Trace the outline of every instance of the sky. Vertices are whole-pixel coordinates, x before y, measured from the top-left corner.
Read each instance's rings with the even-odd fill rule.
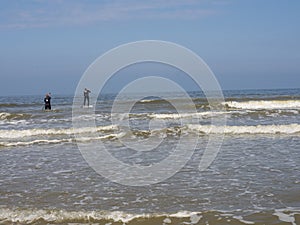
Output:
[[[193,51],[203,59],[214,73],[223,90],[238,89],[263,89],[286,88],[300,88],[300,1],[296,0],[151,0],[144,1],[135,0],[1,0],[0,8],[0,96],[19,95],[44,94],[49,91],[55,94],[73,94],[80,78],[91,63],[106,52],[113,48],[126,43],[143,40],[160,40],[172,42],[183,46]],[[119,89],[118,79],[115,79],[115,91]],[[186,89],[193,89],[193,85],[186,84]],[[112,84],[111,92],[114,88]]]

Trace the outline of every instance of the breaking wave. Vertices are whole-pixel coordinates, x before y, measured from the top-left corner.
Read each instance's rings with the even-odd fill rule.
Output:
[[[28,145],[43,144],[73,143],[78,142],[87,142],[101,140],[114,140],[124,136],[131,138],[132,140],[136,140],[136,138],[146,138],[153,136],[168,137],[165,135],[171,135],[175,136],[182,135],[189,135],[189,133],[197,133],[200,135],[219,134],[232,135],[261,135],[259,134],[276,135],[280,134],[287,135],[300,135],[300,124],[278,125],[267,125],[245,126],[220,126],[208,125],[190,124],[181,127],[177,126],[151,130],[124,130],[120,127],[115,125],[90,128],[79,128],[75,129],[71,128],[65,129],[39,129],[17,130],[1,130],[0,135],[1,143],[0,141],[0,146],[5,147],[24,146]],[[77,134],[76,138],[72,135]],[[99,135],[90,135],[96,133]]]
[[[5,138],[9,139],[16,138],[21,138],[35,136],[42,136],[49,135],[47,136],[64,135],[68,135],[79,134],[96,132],[107,131],[111,131],[117,129],[117,126],[111,125],[109,126],[90,127],[75,129],[71,128],[63,129],[37,129],[17,130],[1,130],[0,137],[1,138]]]
[[[31,115],[29,114],[14,113],[0,112],[0,120],[14,120],[27,119],[31,117]]]
[[[240,101],[242,102],[236,101],[228,101],[223,104],[229,108],[246,109],[259,109],[261,110],[266,109],[270,110],[271,109],[299,109],[300,107],[300,100],[253,100],[249,101]]]
[[[253,126],[249,125],[245,126],[223,126],[207,125],[192,124],[181,127],[172,127],[162,128],[158,130],[134,130],[134,134],[139,132],[143,133],[156,132],[154,133],[164,132],[167,130],[171,132],[172,130],[178,132],[178,130],[187,131],[193,131],[197,130],[201,133],[208,134],[212,133],[215,134],[219,134],[224,132],[226,134],[293,134],[300,133],[300,124],[276,125],[259,125]],[[5,139],[15,139],[27,137],[40,136],[54,136],[65,135],[82,134],[86,134],[100,132],[110,134],[123,129],[116,125],[110,125],[109,126],[89,127],[83,128],[51,129],[39,129],[17,130],[1,130],[0,138]]]
[[[253,224],[280,224],[283,222],[288,222],[289,224],[296,225],[296,218],[300,216],[300,211],[296,209],[288,209],[290,210],[281,209],[265,211],[249,212],[247,214],[238,212],[231,212],[209,211],[198,212],[182,211],[174,213],[145,213],[137,214],[118,211],[68,211],[64,210],[22,209],[10,209],[2,208],[0,211],[0,218],[1,224],[50,224],[67,224],[71,223],[82,224],[130,224],[159,224],[163,225],[168,224],[187,224],[185,225],[202,224]]]
[[[75,139],[74,137],[69,138],[51,139],[38,139],[27,141],[17,141],[7,142],[9,141],[0,142],[0,146],[4,147],[8,147],[25,146],[38,144],[42,145],[43,144],[53,144],[68,143],[83,142],[87,142],[101,140],[108,140],[112,139],[117,138],[123,135],[123,133],[119,133],[121,134],[110,134],[97,137],[80,137]]]
[[[188,129],[196,131],[200,133],[209,134],[223,134],[221,133],[228,134],[238,135],[247,134],[300,134],[300,126],[299,124],[279,125],[267,125],[245,126],[225,126],[203,125],[196,125],[192,124],[194,125],[188,125]]]

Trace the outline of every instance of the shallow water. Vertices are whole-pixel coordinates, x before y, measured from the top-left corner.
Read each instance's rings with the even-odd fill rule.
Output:
[[[175,108],[163,100],[147,98],[136,104],[129,115],[120,113],[116,115],[121,121],[129,117],[133,133],[123,128],[123,124],[111,125],[110,112],[114,96],[103,96],[97,101],[95,119],[97,127],[72,128],[72,96],[53,96],[53,112],[43,112],[40,97],[0,97],[0,224],[66,224],[70,223],[89,224],[258,224],[300,224],[300,123],[300,90],[261,90],[259,91],[235,91],[225,92],[225,110],[210,112],[206,102],[201,93],[190,93],[197,108],[197,113],[190,113],[190,108],[180,96],[173,97],[186,113],[177,114]],[[76,143],[84,144],[104,144],[111,154],[121,161],[130,165],[150,165],[158,162],[169,156],[180,138],[188,137],[195,134],[199,135],[199,141],[192,156],[183,168],[170,178],[156,184],[138,187],[122,185],[111,181],[95,172],[84,159]],[[223,143],[216,158],[207,170],[201,172],[198,168],[210,135],[217,135],[225,131]],[[151,151],[136,151],[123,146],[120,137],[136,143],[145,142],[151,137],[163,140],[160,146]],[[227,126],[211,126],[211,118],[216,118],[224,115],[227,117]],[[165,126],[150,130],[149,121],[162,121]],[[89,120],[90,114],[83,113],[78,119],[84,122]],[[188,124],[181,124],[182,117]],[[78,133],[82,138],[76,140]]]

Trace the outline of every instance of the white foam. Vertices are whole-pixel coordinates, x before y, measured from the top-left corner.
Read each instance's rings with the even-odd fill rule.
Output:
[[[255,100],[251,101],[245,101],[241,102],[233,101],[228,101],[224,103],[223,104],[223,105],[227,105],[228,107],[242,109],[299,109],[300,107],[300,100]]]
[[[5,147],[22,146],[38,144],[54,144],[61,143],[86,142],[97,140],[108,140],[117,139],[128,135],[132,135],[132,131],[120,131],[117,126],[104,126],[104,127],[72,129],[64,129],[60,130],[52,129],[47,130],[41,129],[19,130],[1,130],[0,134],[0,138],[3,139],[0,145]],[[174,127],[151,130],[150,137],[160,136],[160,138],[166,138],[166,132],[172,133],[173,132],[176,134],[180,131],[186,134],[194,132],[205,134],[214,134],[237,135],[243,135],[248,134],[252,135],[259,134],[271,134],[269,135],[280,134],[295,135],[300,134],[300,124],[278,125],[268,125],[246,126],[220,126],[208,125],[190,124],[183,127]],[[101,131],[107,131],[110,133],[99,133],[95,136],[93,132],[98,132]],[[53,135],[71,135],[58,138]],[[141,133],[149,133],[149,131],[138,130]],[[71,134],[79,134],[76,138]],[[27,140],[23,138],[27,136]],[[117,130],[119,132],[113,132]],[[51,137],[46,135],[52,135]],[[136,138],[134,135],[132,138]]]
[[[0,138],[14,139],[19,138],[35,136],[56,135],[71,135],[75,134],[92,133],[96,132],[105,131],[116,130],[118,127],[115,125],[110,125],[108,126],[91,127],[72,129],[74,128],[58,129],[36,129],[16,130],[0,130]]]
[[[184,218],[189,217],[194,214],[196,213],[197,214],[196,212],[184,211],[179,211],[179,212],[171,214],[170,213],[170,217],[180,218]]]
[[[125,224],[135,219],[140,218],[144,218],[167,217],[164,219],[164,223],[168,223],[172,220],[169,218],[186,218],[190,217],[191,224],[197,223],[202,217],[201,212],[180,212],[173,214],[157,213],[159,214],[146,214],[148,213],[138,214],[128,213],[120,211],[76,211],[54,210],[19,210],[15,210],[11,209],[1,208],[0,211],[0,220],[10,221],[13,223],[32,223],[40,219],[43,219],[48,222],[53,222],[57,223],[62,222],[66,219],[71,220],[89,219],[100,220],[104,219],[107,220],[112,220],[115,222],[121,222]]]
[[[172,223],[171,219],[169,218],[165,218],[163,221],[164,224],[168,224]]]
[[[277,211],[273,214],[278,217],[280,221],[291,223],[293,225],[297,225],[295,221],[294,213],[288,214],[284,213],[283,210],[275,210]]]
[[[19,113],[13,114],[5,112],[0,112],[0,120],[4,120],[20,118],[24,117],[26,114],[21,114]]]
[[[300,133],[300,126],[299,124],[279,125],[268,125],[246,126],[225,126],[203,125],[196,125],[192,124],[187,126],[188,129],[191,130],[206,134],[296,134]]]
[[[192,214],[190,218],[190,219],[191,222],[189,223],[193,224],[197,224],[203,216],[202,215]]]
[[[45,139],[37,139],[39,140],[26,141],[8,142],[0,142],[0,146],[11,147],[20,146],[24,146],[38,144],[54,144],[61,143],[72,142],[72,139],[55,139],[51,140]]]
[[[9,117],[9,116],[12,114],[3,112],[1,113],[0,114],[0,119],[3,120]]]
[[[197,212],[183,211],[172,214],[162,213],[151,214],[149,213],[136,214],[132,213],[128,213],[120,211],[71,211],[61,210],[25,209],[14,209],[0,208],[0,221],[4,221],[8,223],[29,224],[35,223],[37,221],[42,219],[48,223],[55,223],[55,224],[81,220],[86,221],[94,220],[98,221],[103,220],[107,220],[107,222],[111,223],[111,221],[126,224],[130,222],[135,219],[142,218],[150,218],[167,217],[161,221],[165,224],[169,224],[172,223],[172,218],[189,218],[191,222],[184,222],[181,224],[198,224],[205,212]],[[296,209],[291,209],[289,213],[285,212],[286,208],[285,210],[277,210],[272,214],[278,217],[280,221],[291,223],[292,225],[296,225],[295,219],[295,215],[300,213],[300,211]],[[256,223],[245,219],[241,216],[232,214],[227,214],[228,216],[238,220],[242,223],[249,224],[254,224]],[[225,216],[225,214],[215,215],[216,216]]]
[[[39,139],[28,141],[22,141],[0,142],[0,146],[8,147],[25,146],[37,144],[51,144],[66,143],[81,142],[87,142],[101,140],[118,138],[123,135],[125,134],[121,133],[118,133],[120,134],[110,134],[97,137],[85,137],[71,138],[51,139]]]
[[[255,224],[255,222],[250,221],[246,220],[241,216],[234,216],[232,217],[243,223],[248,224]]]
[[[144,99],[139,101],[142,103],[149,103],[157,100],[153,99]]]
[[[205,111],[207,112],[189,113],[180,113],[182,114],[173,113],[157,114],[153,114],[149,115],[150,117],[158,119],[172,119],[189,118],[198,118],[209,117],[221,115],[228,114],[231,112],[221,111],[215,111],[217,112],[211,111]]]

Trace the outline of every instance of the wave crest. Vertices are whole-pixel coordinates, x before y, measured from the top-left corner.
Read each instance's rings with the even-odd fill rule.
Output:
[[[203,125],[196,125],[192,124],[194,125],[189,125],[187,126],[189,130],[191,130],[206,134],[223,134],[221,133],[228,134],[240,135],[245,134],[299,134],[300,132],[300,126],[299,124],[279,125],[267,125],[245,126],[225,126]]]
[[[67,223],[86,224],[96,223],[99,224],[116,224],[114,223],[131,224],[187,224],[191,225],[196,224],[221,224],[256,224],[257,220],[271,224],[278,224],[284,222],[289,222],[294,225],[296,224],[296,219],[300,213],[299,209],[295,209],[289,208],[289,210],[284,209],[280,209],[265,211],[256,211],[244,213],[232,211],[233,212],[209,211],[198,212],[184,211],[180,211],[176,213],[142,213],[140,214],[128,213],[120,211],[82,211],[51,210],[37,209],[10,209],[2,208],[0,211],[0,221],[3,221],[3,224],[10,224],[14,223],[21,224],[54,224],[63,224]]]
[[[280,134],[287,135],[300,135],[300,124],[276,125],[237,126],[220,126],[208,125],[190,124],[182,127],[177,126],[152,130],[123,130],[122,127],[114,126],[108,126],[92,128],[83,128],[75,129],[71,128],[58,130],[52,129],[11,130],[1,130],[0,135],[1,140],[0,146],[4,147],[27,146],[27,145],[44,144],[72,143],[79,142],[88,142],[102,140],[115,140],[121,137],[126,137],[132,140],[138,140],[148,138],[151,136],[160,136],[165,138],[169,135],[173,136],[184,135],[188,135],[192,132],[201,135],[217,134],[234,135],[259,135],[263,134],[272,135],[276,135]],[[76,139],[72,134],[81,134]],[[89,135],[96,132],[100,135]]]
[[[0,112],[0,120],[8,120],[23,119],[27,119],[31,117],[32,116],[28,114],[14,113]]]
[[[250,101],[241,101],[243,102],[235,101],[228,101],[223,104],[229,108],[246,109],[271,109],[299,109],[300,107],[300,100],[254,100]]]
[[[98,132],[103,131],[103,132],[115,130],[117,129],[117,126],[111,125],[107,126],[91,127],[82,128],[78,129],[69,128],[63,129],[36,129],[16,130],[1,130],[0,134],[0,138],[4,138],[11,139],[27,137],[36,136],[65,135],[82,134],[87,133]]]

